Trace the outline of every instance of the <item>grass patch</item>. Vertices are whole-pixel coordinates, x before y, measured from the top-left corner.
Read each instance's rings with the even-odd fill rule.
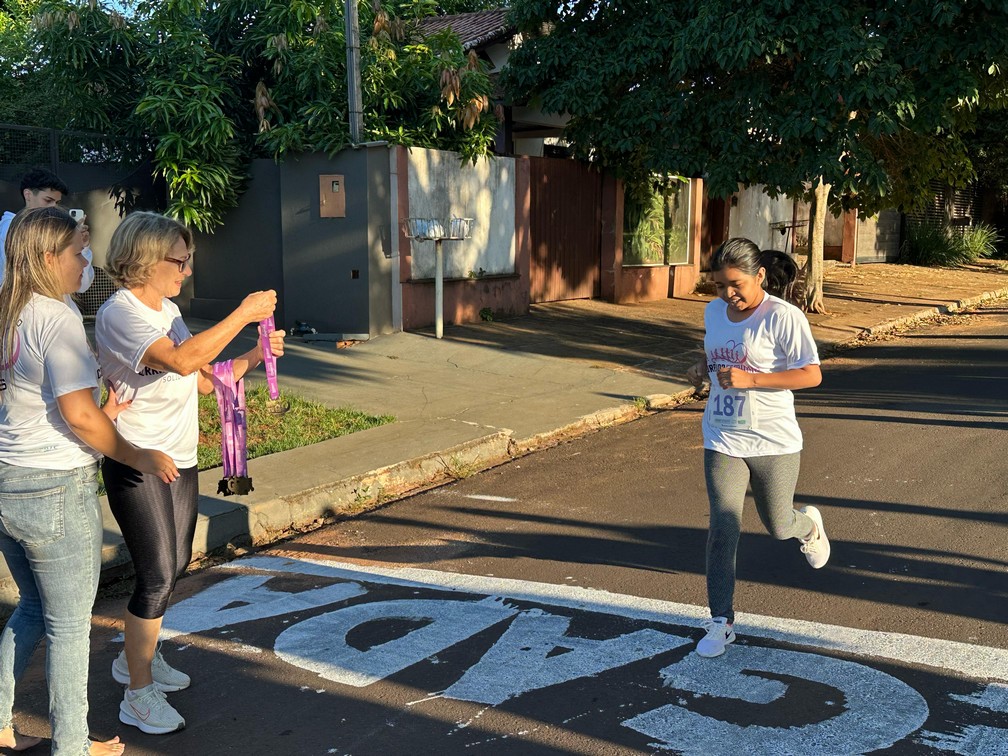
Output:
[[[268,387],[258,386],[246,389],[247,421],[247,445],[248,459],[297,448],[392,422],[396,419],[390,415],[373,416],[348,407],[333,409],[295,394],[281,392],[280,400],[291,408],[282,416],[268,411]],[[202,471],[222,465],[220,420],[215,395],[199,395],[198,416],[200,432],[197,453],[197,468]],[[106,494],[100,467],[98,473],[98,496]],[[102,403],[107,399],[107,389],[102,390]]]
[[[281,392],[281,400],[291,407],[284,415],[273,414],[268,408],[268,395],[266,386],[246,388],[247,420],[247,446],[249,459],[301,447],[385,424],[394,421],[394,417],[387,415],[374,416],[347,407],[333,409],[295,394]],[[211,394],[199,396],[199,418],[200,436],[198,450],[198,468],[203,470],[221,465],[221,428],[215,396]]]

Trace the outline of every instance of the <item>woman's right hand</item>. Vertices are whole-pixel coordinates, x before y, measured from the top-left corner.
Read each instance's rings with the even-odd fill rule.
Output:
[[[707,376],[706,371],[706,366],[705,361],[700,361],[690,366],[686,373],[687,378],[698,390],[702,387],[704,380]]]
[[[137,448],[134,460],[128,465],[144,473],[156,475],[164,482],[169,484],[179,477],[179,471],[172,458],[160,451],[154,450]]]
[[[250,293],[239,306],[238,311],[247,323],[257,323],[265,319],[274,313],[277,303],[277,295],[275,289]]]

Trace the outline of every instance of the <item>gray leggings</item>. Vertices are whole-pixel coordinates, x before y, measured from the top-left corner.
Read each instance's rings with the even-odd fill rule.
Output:
[[[706,448],[704,454],[705,475],[710,507],[710,522],[706,553],[706,566],[708,601],[712,617],[726,617],[729,622],[734,622],[733,601],[736,567],[736,556],[746,489],[750,483],[758,514],[765,528],[775,539],[808,538],[814,530],[814,523],[809,517],[793,508],[793,499],[800,467],[800,453],[745,458],[733,457]]]

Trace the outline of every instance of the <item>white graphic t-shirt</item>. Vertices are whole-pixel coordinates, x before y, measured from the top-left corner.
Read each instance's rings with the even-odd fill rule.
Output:
[[[722,389],[717,379],[718,370],[731,367],[754,373],[769,373],[819,364],[818,352],[807,320],[799,308],[766,293],[763,300],[749,317],[737,324],[728,319],[728,304],[720,298],[710,301],[705,310],[705,350],[711,389],[702,423],[705,447],[735,457],[746,457],[791,454],[802,450],[802,435],[795,416],[793,392],[783,389]]]
[[[104,378],[111,383],[120,401],[132,400],[131,406],[117,417],[116,426],[123,437],[140,447],[160,450],[170,456],[180,469],[197,465],[198,425],[197,373],[187,376],[155,370],[141,363],[148,348],[161,338],[168,337],[177,345],[191,337],[177,306],[168,299],[163,299],[160,312],[139,301],[129,290],[120,289],[101,306],[96,317],[96,338],[99,360]]]
[[[94,463],[101,455],[82,442],[70,429],[59,410],[58,397],[83,389],[92,389],[97,403],[99,382],[98,365],[88,344],[82,321],[62,301],[34,294],[22,311],[17,329],[12,369],[0,372],[0,389],[4,397],[0,405],[0,459],[12,465],[53,470],[69,470]]]

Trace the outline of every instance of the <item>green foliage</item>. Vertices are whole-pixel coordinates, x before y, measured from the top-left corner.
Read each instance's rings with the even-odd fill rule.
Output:
[[[900,260],[906,263],[925,266],[952,267],[974,263],[979,259],[994,256],[997,251],[997,245],[1001,239],[996,230],[988,225],[980,224],[962,229],[953,228],[946,223],[925,220],[921,221],[908,221],[906,237],[902,244]]]
[[[683,252],[687,247],[688,224],[681,203],[688,200],[688,182],[680,177],[674,176],[666,179],[627,184],[624,193],[624,231],[623,258],[624,264],[665,264],[682,261]]]
[[[55,105],[50,84],[41,69],[38,52],[32,38],[32,20],[41,0],[7,0],[0,4],[0,122],[34,126],[61,126],[65,118]]]
[[[167,184],[170,214],[203,231],[212,229],[236,202],[245,182],[248,162],[255,157],[283,158],[289,154],[317,150],[332,154],[349,145],[345,32],[341,0],[140,0],[129,19],[95,0],[43,0],[35,43],[67,125],[146,139],[152,144],[157,170]],[[417,21],[437,8],[430,0],[419,0],[384,9],[377,3],[360,5],[361,73],[365,140],[458,151],[469,161],[488,153],[496,132],[496,118],[488,107],[492,85],[481,61],[464,53],[457,36],[448,31],[422,40],[417,31]]]
[[[628,265],[643,264],[661,264],[665,262],[664,238],[664,200],[662,192],[654,190],[648,185],[629,188],[624,194],[623,262]]]
[[[984,224],[976,224],[963,230],[960,243],[965,254],[970,258],[970,262],[974,262],[979,259],[993,257],[998,254],[998,248],[1002,238],[995,227]]]
[[[964,139],[984,109],[1002,107],[1008,61],[1008,11],[1000,0],[980,0],[971,3],[918,0],[897,3],[757,0],[742,5],[724,0],[658,0],[646,3],[550,2],[543,0],[515,0],[511,15],[525,41],[511,56],[505,82],[516,102],[536,101],[546,112],[571,113],[567,134],[579,155],[595,159],[636,183],[655,173],[703,176],[711,194],[724,197],[743,185],[763,184],[771,194],[805,195],[819,177],[832,187],[832,210],[855,206],[869,213],[884,207],[919,205],[928,198],[927,181],[935,177],[957,186],[974,174]]]

